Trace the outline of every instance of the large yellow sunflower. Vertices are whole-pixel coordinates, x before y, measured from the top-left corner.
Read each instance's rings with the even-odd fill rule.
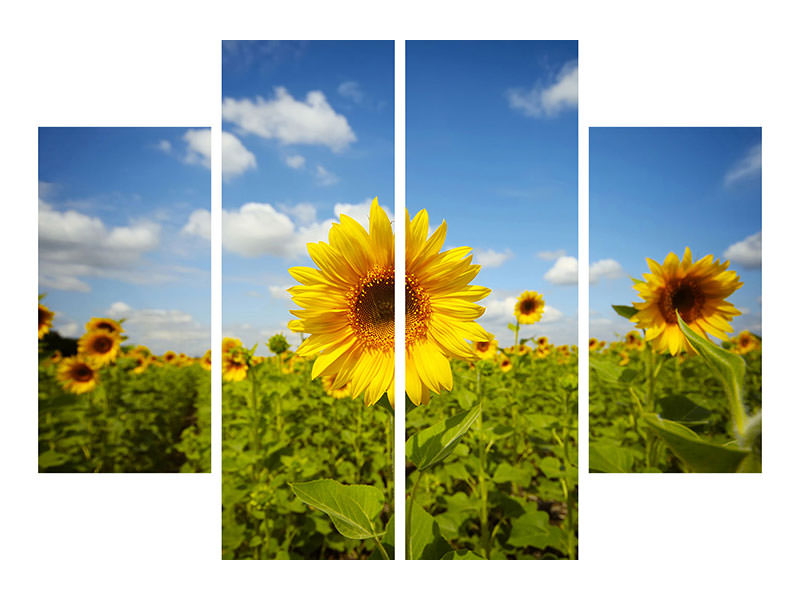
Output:
[[[428,239],[429,220],[427,211],[421,209],[412,221],[406,211],[405,337],[406,367],[406,392],[414,404],[428,404],[430,394],[452,389],[453,380],[449,358],[475,359],[475,354],[466,340],[477,342],[489,342],[493,337],[474,321],[484,313],[485,308],[475,303],[492,293],[489,288],[469,284],[480,271],[480,265],[473,265],[470,247],[460,247],[441,252],[446,236],[446,222],[442,223]]]
[[[108,318],[95,318],[90,318],[90,321],[86,323],[86,331],[89,332],[99,330],[109,333],[121,335],[124,331],[121,325],[118,321]]]
[[[363,395],[366,405],[375,404],[385,392],[394,405],[394,236],[389,219],[375,197],[370,208],[369,232],[348,215],[340,214],[340,223],[331,224],[328,242],[308,243],[310,257],[318,267],[294,267],[288,271],[300,284],[289,289],[294,301],[301,309],[290,311],[297,318],[288,324],[293,331],[310,334],[295,352],[300,357],[316,357],[311,376],[335,376],[333,387],[340,388],[350,383],[353,398]]]
[[[78,343],[78,353],[98,366],[102,366],[112,362],[116,359],[118,353],[120,348],[120,337],[115,333],[110,333],[101,329],[86,332],[80,339]]]
[[[40,303],[38,305],[38,339],[42,339],[44,336],[50,329],[52,325],[52,321],[55,314],[46,307]]]
[[[736,272],[728,269],[729,261],[721,263],[709,255],[694,263],[688,246],[681,261],[674,253],[669,253],[662,265],[648,258],[651,273],[644,273],[644,281],[637,281],[633,286],[644,302],[632,303],[638,312],[630,319],[646,330],[645,340],[653,342],[654,347],[660,351],[669,351],[673,356],[684,350],[690,353],[695,353],[678,327],[676,311],[690,328],[707,339],[709,334],[722,339],[728,339],[727,332],[732,331],[731,320],[742,313],[725,299],[742,285]]]
[[[64,389],[75,394],[81,394],[93,390],[99,381],[99,373],[93,364],[88,360],[80,356],[72,356],[62,360],[59,365],[57,372],[57,378]]]
[[[520,324],[532,324],[538,322],[542,317],[544,311],[545,303],[543,297],[540,293],[533,291],[524,291],[518,298],[514,311],[515,316]]]

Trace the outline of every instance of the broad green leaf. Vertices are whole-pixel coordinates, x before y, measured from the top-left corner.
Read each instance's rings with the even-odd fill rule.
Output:
[[[481,408],[479,404],[468,411],[460,413],[419,432],[410,437],[406,443],[406,455],[417,467],[421,471],[428,469],[446,458],[455,448],[459,440],[469,429],[480,414]]]
[[[690,429],[678,423],[663,419],[653,414],[647,414],[642,416],[642,422],[653,430],[686,465],[694,472],[716,473],[735,472],[749,452],[730,446],[722,446],[705,441]]]
[[[63,454],[53,450],[48,450],[41,454],[38,459],[39,471],[65,464],[70,460],[70,456],[66,454]]]
[[[603,382],[614,385],[617,385],[625,369],[600,356],[590,355],[590,367]]]
[[[721,382],[730,402],[732,414],[737,432],[741,433],[744,427],[745,416],[742,406],[746,365],[745,361],[740,355],[727,351],[701,336],[694,331],[684,322],[679,313],[676,312],[680,329],[686,337],[690,344],[705,361],[715,375]]]
[[[412,506],[411,517],[410,537],[407,541],[407,552],[411,560],[437,560],[453,549],[441,534],[439,526],[434,518],[415,502]]]
[[[634,455],[629,449],[608,443],[596,441],[590,441],[589,450],[589,465],[590,471],[610,473],[628,473],[633,471]]]
[[[493,480],[497,483],[503,483],[510,482],[515,484],[522,488],[527,488],[530,484],[532,475],[530,470],[517,465],[511,465],[506,462],[502,462],[497,468],[493,476]]]
[[[449,552],[442,556],[442,560],[484,560],[482,557],[476,554],[471,551],[462,549],[462,550],[453,551]]]
[[[684,395],[676,394],[672,394],[657,400],[660,407],[660,416],[665,419],[686,424],[698,424],[707,422],[712,411],[695,403]]]
[[[562,464],[560,460],[552,456],[546,456],[537,465],[540,471],[548,478],[556,479],[564,475],[562,468]]]
[[[373,522],[383,507],[384,499],[383,494],[377,487],[362,485],[345,485],[330,479],[323,479],[308,482],[288,484],[300,500],[328,514],[339,532],[344,536],[351,539],[365,539],[375,537],[376,533]]]
[[[549,524],[550,517],[548,513],[536,510],[531,510],[511,521],[512,527],[507,543],[512,546],[519,547],[531,546],[542,550],[548,547],[559,548],[563,545],[563,532],[558,528]]]
[[[632,306],[626,305],[611,305],[617,314],[627,319],[630,319],[639,312]]]

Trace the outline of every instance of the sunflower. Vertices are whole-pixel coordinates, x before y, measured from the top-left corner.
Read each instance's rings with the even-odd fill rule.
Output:
[[[86,332],[98,331],[104,331],[108,333],[122,335],[124,331],[121,325],[118,321],[108,318],[91,318],[89,322],[86,323]]]
[[[116,333],[112,333],[99,329],[88,332],[81,337],[78,342],[78,353],[94,363],[98,366],[102,366],[110,363],[114,361],[119,353],[120,345],[120,338]]]
[[[620,354],[620,360],[618,363],[620,366],[624,366],[630,363],[630,357],[627,351],[623,350],[622,350]]]
[[[55,314],[46,307],[40,303],[38,305],[38,339],[42,339],[44,336],[50,329],[52,325],[52,321]]]
[[[242,345],[241,341],[237,338],[225,337],[222,342],[221,350],[223,355],[232,351],[237,348],[240,348]]]
[[[531,348],[525,344],[521,343],[511,347],[510,352],[516,355],[523,356],[531,352]]]
[[[538,347],[546,347],[549,343],[549,339],[545,336],[541,336],[535,340]]]
[[[627,349],[634,349],[638,350],[643,348],[644,345],[644,341],[638,331],[634,330],[627,333],[625,337],[625,345]]]
[[[630,319],[646,330],[645,340],[652,341],[655,348],[660,351],[669,351],[673,356],[684,350],[690,353],[695,353],[678,326],[677,313],[690,328],[707,339],[709,334],[727,340],[727,332],[733,331],[730,321],[741,312],[725,299],[743,285],[735,271],[728,270],[729,261],[721,263],[709,255],[693,263],[691,251],[687,246],[682,261],[673,253],[668,254],[663,265],[647,258],[652,273],[643,274],[645,281],[637,281],[633,287],[644,301],[632,304],[639,311]]]
[[[99,375],[98,371],[92,362],[81,356],[72,356],[62,360],[58,367],[57,378],[65,390],[75,394],[81,394],[93,390],[99,381]]]
[[[739,334],[735,339],[735,344],[733,351],[739,354],[745,354],[759,347],[760,343],[758,339],[748,331],[745,330],[739,333]]]
[[[162,355],[161,360],[163,364],[177,364],[177,354],[173,351],[167,351]]]
[[[150,357],[142,354],[135,354],[130,357],[135,361],[135,366],[131,372],[135,374],[139,374],[145,371],[149,366],[151,361]]]
[[[500,353],[497,358],[497,363],[502,372],[505,373],[509,372],[512,368],[512,362],[508,356],[502,353]]]
[[[351,390],[351,384],[349,381],[342,386],[338,387],[334,387],[335,380],[335,376],[322,376],[322,384],[325,391],[328,395],[336,399],[348,398],[352,397]]]
[[[211,351],[210,349],[205,352],[200,361],[201,366],[206,370],[209,371],[211,370]]]
[[[146,346],[142,345],[137,345],[133,350],[134,353],[140,354],[147,357],[151,356],[152,354],[149,349]]]
[[[472,347],[475,354],[480,360],[491,360],[496,355],[498,347],[498,343],[496,339],[492,339],[490,340],[473,342]]]
[[[589,351],[594,351],[599,349],[600,348],[599,343],[597,339],[593,337],[589,339]]]
[[[477,342],[490,342],[493,337],[474,321],[484,313],[485,308],[475,303],[491,294],[490,288],[469,284],[480,271],[480,265],[473,265],[470,247],[460,247],[441,252],[445,240],[447,227],[444,221],[428,239],[429,219],[427,211],[421,209],[412,221],[406,211],[406,336],[406,393],[414,404],[428,404],[430,394],[452,389],[453,377],[448,358],[459,358],[469,361],[476,357],[466,340]]]
[[[247,376],[248,368],[247,358],[241,353],[228,353],[223,356],[222,367],[222,373],[223,381],[232,382],[236,382],[244,380]]]
[[[542,317],[545,305],[543,297],[540,293],[533,291],[525,291],[519,297],[515,306],[514,313],[517,320],[520,324],[532,324],[538,322]]]
[[[537,347],[535,354],[536,358],[540,358],[539,359],[547,357],[551,353],[552,347],[551,345],[542,345]]]
[[[353,398],[363,395],[366,405],[374,405],[385,392],[394,405],[394,237],[390,221],[375,197],[371,205],[368,231],[351,217],[341,214],[339,223],[333,223],[329,232],[328,242],[308,243],[310,257],[318,267],[294,267],[288,271],[300,284],[288,289],[299,309],[290,311],[297,319],[289,322],[290,330],[310,334],[296,351],[296,355],[315,359],[311,376],[335,376],[334,386],[338,388],[351,383]]]
[[[262,356],[254,356],[252,357],[251,358],[251,362],[252,366],[256,366],[260,365],[264,363],[266,357]]]

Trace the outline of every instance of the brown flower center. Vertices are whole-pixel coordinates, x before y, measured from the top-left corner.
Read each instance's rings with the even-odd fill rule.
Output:
[[[536,299],[530,298],[521,301],[519,310],[521,314],[527,315],[535,313],[538,307],[538,303]]]
[[[40,327],[45,324],[46,324],[48,317],[47,311],[46,311],[39,307],[38,312],[38,326]]]
[[[669,324],[677,324],[676,310],[685,323],[692,323],[701,316],[701,312],[705,302],[705,297],[697,282],[690,279],[684,279],[680,281],[668,283],[664,289],[659,304],[659,309],[665,321]]]
[[[81,363],[76,365],[72,368],[71,374],[71,378],[75,381],[81,383],[87,382],[92,380],[94,372],[93,372],[92,368],[85,364]]]
[[[481,341],[476,343],[476,349],[480,352],[486,352],[489,350],[490,346],[490,342],[486,341]]]
[[[391,351],[394,346],[394,270],[389,267],[375,267],[369,271],[347,295],[347,317],[350,325],[358,338],[367,348],[387,352]]]
[[[113,341],[110,337],[104,336],[98,336],[94,338],[92,344],[92,348],[95,353],[101,354],[105,354],[109,352],[113,347]]]

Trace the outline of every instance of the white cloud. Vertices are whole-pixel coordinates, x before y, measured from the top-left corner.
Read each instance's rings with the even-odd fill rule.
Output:
[[[154,222],[142,221],[123,227],[107,227],[99,218],[86,215],[73,210],[61,212],[39,199],[39,277],[41,285],[61,290],[89,292],[91,287],[83,279],[90,277],[110,278],[136,283],[151,282],[157,274],[141,272],[136,269],[144,254],[154,250],[159,246],[160,226]]]
[[[300,203],[290,206],[281,205],[280,209],[284,212],[293,216],[300,224],[305,225],[313,223],[316,219],[316,209],[313,204],[305,203]]]
[[[596,283],[601,279],[616,279],[624,277],[627,275],[621,265],[615,259],[602,259],[590,265],[589,276],[590,285]]]
[[[237,137],[230,133],[223,131],[221,135],[222,155],[222,175],[224,180],[229,180],[236,176],[240,175],[250,169],[255,169],[257,166],[255,155],[247,149]]]
[[[129,342],[135,344],[144,344],[156,354],[161,354],[169,350],[186,353],[195,356],[201,355],[210,345],[210,330],[208,326],[197,322],[191,315],[180,310],[170,309],[136,309],[123,302],[114,302],[105,313],[108,317],[125,320],[123,325],[129,338]]]
[[[172,150],[172,144],[167,140],[160,140],[156,146],[157,149],[167,154],[170,154]]]
[[[337,89],[338,93],[342,96],[349,99],[358,104],[364,100],[364,94],[360,87],[359,83],[355,81],[347,81],[340,84]]]
[[[293,284],[287,284],[285,285],[269,285],[269,292],[271,297],[280,300],[285,300],[287,301],[291,299],[291,295],[286,291]]]
[[[724,253],[724,257],[747,268],[760,268],[762,263],[762,233],[759,232],[733,244],[726,249]]]
[[[578,102],[578,67],[576,63],[569,63],[563,67],[553,83],[548,86],[538,83],[528,90],[512,89],[508,91],[507,96],[511,107],[521,111],[524,115],[532,117],[554,117],[565,109],[577,108]]]
[[[312,205],[298,205],[292,209],[283,208],[279,209],[267,203],[248,203],[233,211],[222,210],[222,241],[224,249],[244,257],[253,257],[268,255],[290,258],[301,256],[306,253],[306,244],[310,242],[326,241],[333,219],[309,222],[308,217],[317,213]],[[334,215],[346,214],[368,228],[370,200],[366,200],[360,204],[351,204],[339,203],[334,206]],[[210,214],[203,209],[193,212],[182,231],[209,239],[210,229],[207,225]],[[390,220],[394,219],[391,211],[387,211]]]
[[[499,252],[492,249],[477,249],[473,251],[474,259],[474,263],[486,268],[499,267],[513,256],[512,251],[508,249],[502,252]]]
[[[186,143],[185,155],[181,159],[187,164],[200,165],[210,169],[211,149],[211,131],[207,128],[202,129],[190,129],[185,132],[183,138]]]
[[[302,155],[290,155],[285,158],[285,161],[288,166],[294,169],[298,169],[302,168],[305,164],[306,160]]]
[[[336,184],[340,179],[334,174],[330,172],[320,165],[316,165],[316,179],[318,184],[322,186],[328,186]]]
[[[541,251],[537,253],[537,258],[548,261],[552,261],[556,260],[561,257],[566,256],[566,251],[562,249],[552,251]]]
[[[724,182],[727,187],[741,181],[749,179],[760,175],[762,166],[762,151],[761,144],[758,144],[750,149],[747,155],[732,166],[726,173],[724,177]]]
[[[304,101],[297,100],[283,87],[275,87],[274,98],[267,100],[258,96],[255,101],[248,99],[237,100],[232,98],[224,98],[222,105],[222,115],[224,120],[234,123],[242,133],[253,134],[268,139],[275,139],[286,145],[296,144],[319,145],[325,146],[336,152],[343,150],[356,141],[356,137],[345,117],[335,112],[321,91],[310,91]]]
[[[558,285],[577,285],[578,281],[578,262],[575,257],[567,256],[562,256],[557,259],[555,263],[543,276],[546,281]]]

